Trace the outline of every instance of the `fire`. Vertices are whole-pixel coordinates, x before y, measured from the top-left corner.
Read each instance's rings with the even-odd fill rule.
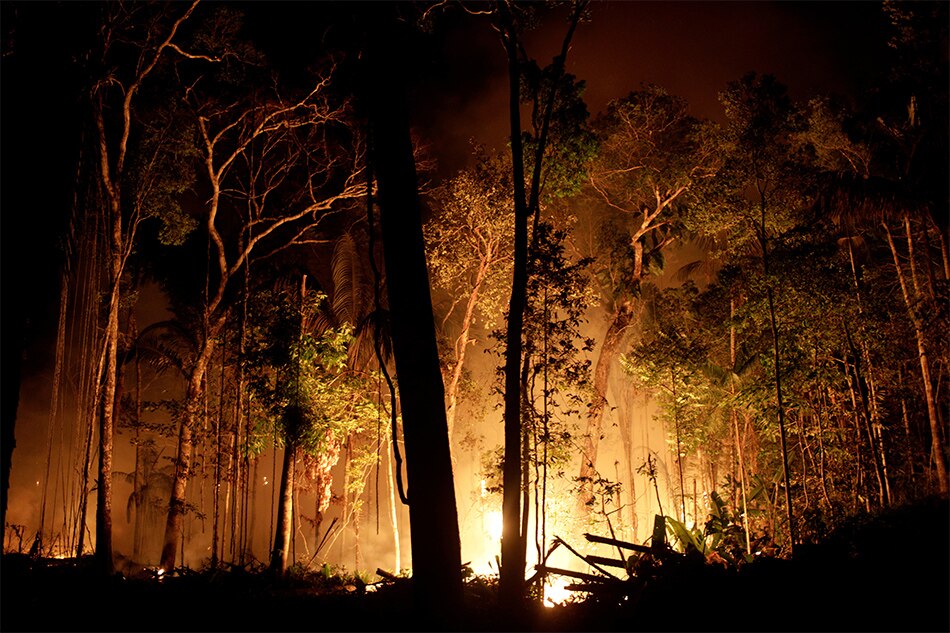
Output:
[[[485,514],[484,521],[486,535],[488,536],[492,543],[496,543],[500,541],[503,533],[503,517],[501,511],[490,511]]]
[[[568,580],[563,577],[555,576],[548,576],[544,586],[544,595],[543,606],[547,608],[552,608],[565,602],[574,593],[567,589]]]

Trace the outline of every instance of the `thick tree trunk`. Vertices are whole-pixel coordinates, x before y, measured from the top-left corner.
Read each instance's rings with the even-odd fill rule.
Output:
[[[5,527],[9,485],[12,466],[12,456],[16,445],[15,428],[19,398],[22,356],[21,324],[18,315],[5,321],[4,328],[2,360],[2,373],[3,377],[2,396],[0,407],[0,478],[0,520]]]
[[[189,475],[192,449],[192,426],[196,416],[194,411],[200,396],[200,386],[193,387],[194,377],[188,387],[185,417],[180,423],[175,473],[172,485],[172,490],[167,515],[160,562],[160,568],[169,573],[174,570],[177,559],[177,551],[180,540],[185,510],[186,486]],[[193,394],[195,390],[199,391],[198,395]]]
[[[373,14],[368,41],[367,109],[370,116],[372,135],[372,158],[377,178],[395,364],[404,423],[413,567],[414,600],[420,614],[442,623],[456,615],[461,601],[461,563],[460,542],[444,396],[425,256],[420,204],[404,84],[398,54],[403,47],[398,25]]]

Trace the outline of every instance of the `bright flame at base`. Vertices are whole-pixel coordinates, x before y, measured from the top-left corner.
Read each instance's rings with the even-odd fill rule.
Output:
[[[564,577],[549,576],[544,588],[544,595],[543,606],[547,608],[552,608],[563,603],[571,596],[573,592],[567,589],[568,581]]]

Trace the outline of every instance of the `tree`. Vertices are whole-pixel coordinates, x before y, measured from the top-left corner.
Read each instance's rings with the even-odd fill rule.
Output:
[[[794,549],[795,531],[782,385],[782,364],[780,358],[779,325],[775,307],[776,274],[770,266],[769,253],[770,241],[790,227],[796,214],[808,205],[809,185],[800,155],[795,151],[794,136],[801,126],[785,88],[773,76],[748,73],[739,80],[732,82],[720,96],[728,121],[725,132],[729,150],[717,184],[719,195],[709,207],[714,216],[704,211],[703,220],[713,220],[706,228],[710,233],[721,232],[729,236],[729,248],[734,253],[743,248],[753,249],[764,277],[773,353],[772,366],[777,419],[782,451],[786,510],[789,527],[789,545]]]
[[[348,350],[354,340],[350,324],[317,332],[319,314],[326,299],[322,294],[307,290],[305,273],[298,284],[277,284],[275,290],[256,292],[253,309],[257,326],[251,355],[253,371],[252,384],[258,414],[275,426],[284,446],[284,454],[279,482],[277,518],[270,564],[271,573],[283,574],[291,562],[289,556],[295,505],[295,489],[300,487],[296,473],[296,464],[301,454],[311,457],[313,462],[329,462],[324,474],[335,464],[342,444],[376,417],[376,409],[365,395],[365,384],[347,369]]]
[[[347,103],[333,98],[330,88],[332,71],[324,69],[310,84],[286,94],[279,90],[254,50],[237,39],[241,18],[224,6],[197,38],[207,52],[186,58],[178,69],[181,94],[190,109],[197,140],[199,182],[208,194],[198,213],[203,234],[210,244],[208,286],[199,301],[202,326],[194,364],[188,369],[189,379],[179,433],[174,484],[166,524],[161,566],[169,570],[174,567],[184,512],[186,488],[191,468],[194,425],[198,417],[204,379],[220,335],[236,299],[238,285],[252,261],[268,259],[295,246],[319,240],[323,220],[360,195],[360,142],[347,131]],[[208,70],[202,62],[213,55],[226,60]]]
[[[127,262],[132,252],[138,227],[143,220],[157,212],[156,204],[166,199],[169,189],[167,175],[160,170],[173,160],[167,143],[162,142],[162,135],[171,129],[154,120],[151,130],[138,119],[138,96],[146,87],[145,83],[171,55],[189,55],[179,45],[179,29],[191,16],[197,5],[197,0],[182,10],[177,7],[113,4],[103,5],[104,19],[100,26],[99,75],[89,94],[98,158],[98,174],[104,227],[108,235],[107,307],[103,333],[99,398],[96,406],[100,406],[96,557],[100,570],[112,573],[112,451],[118,351],[121,285]]]
[[[451,345],[446,388],[448,429],[451,443],[454,435],[459,392],[468,348],[474,341],[471,331],[480,319],[490,326],[501,310],[503,280],[509,273],[512,230],[510,168],[501,157],[490,157],[482,150],[476,149],[476,167],[460,173],[431,194],[437,205],[437,213],[425,224],[428,258],[434,285],[450,295],[452,305],[443,319],[443,329],[458,305],[462,303],[462,318],[457,335]]]
[[[856,241],[879,235],[884,241],[917,348],[916,364],[928,420],[931,453],[939,490],[945,494],[950,487],[947,462],[945,428],[938,401],[944,378],[934,365],[946,363],[948,354],[939,334],[930,325],[945,324],[947,281],[950,276],[946,231],[947,203],[945,180],[948,157],[948,123],[947,58],[943,53],[947,39],[946,6],[936,2],[917,6],[889,2],[881,6],[892,30],[888,45],[892,52],[887,75],[860,110],[841,114],[820,103],[813,109],[813,119],[823,126],[806,140],[816,153],[826,176],[820,206],[834,215],[840,227],[848,232],[846,245],[853,250]],[[855,268],[854,282],[859,291],[859,271]],[[864,363],[872,370],[867,353]],[[936,248],[931,248],[931,238],[937,240]],[[865,350],[867,338],[858,342]]]
[[[522,56],[521,33],[524,10],[506,1],[499,1],[494,8],[495,28],[501,39],[508,60],[510,143],[514,205],[514,242],[512,288],[508,306],[505,353],[504,424],[503,525],[502,548],[499,592],[502,600],[508,607],[516,607],[523,597],[525,562],[525,534],[521,533],[520,506],[521,474],[521,410],[522,336],[528,279],[528,219],[539,212],[546,162],[550,131],[556,104],[562,99],[560,111],[573,113],[571,98],[579,95],[573,79],[565,74],[566,58],[574,32],[586,8],[586,2],[574,3],[560,52],[545,73],[533,72],[534,78],[548,81],[534,81],[533,117],[535,136],[526,138],[521,125],[522,79],[524,70],[530,67]],[[572,116],[562,134],[566,140],[583,122]],[[533,150],[533,158],[529,158],[526,151],[526,139]],[[526,190],[526,171],[531,168],[530,184]],[[570,166],[560,163],[559,168],[570,171]],[[569,87],[571,92],[560,92]]]
[[[461,558],[456,503],[444,402],[444,390],[439,364],[425,254],[417,176],[409,127],[409,115],[398,52],[404,49],[406,37],[389,13],[369,16],[363,95],[371,132],[371,161],[377,182],[394,354],[405,437],[413,568],[413,593],[418,610],[441,623],[461,605]]]
[[[594,374],[594,397],[588,411],[579,476],[579,510],[585,515],[594,501],[591,483],[596,477],[598,444],[601,436],[610,374],[635,315],[635,302],[650,271],[650,265],[659,260],[665,248],[676,239],[686,198],[694,184],[710,177],[720,162],[714,135],[708,126],[688,115],[686,102],[655,86],[648,86],[608,105],[607,113],[595,124],[600,136],[600,148],[590,172],[589,183],[594,198],[606,205],[607,213],[598,254],[608,252],[611,256],[599,258],[597,279],[606,306],[608,326],[601,343]]]
[[[621,361],[625,369],[636,376],[638,383],[658,393],[658,400],[664,411],[664,416],[673,429],[680,488],[680,519],[685,525],[687,514],[683,459],[693,451],[697,442],[690,440],[700,434],[694,432],[698,425],[695,413],[703,380],[702,371],[706,360],[707,350],[700,339],[691,307],[697,291],[691,283],[681,287],[657,293],[652,300],[652,320],[644,326],[643,337]],[[686,431],[692,427],[693,433]],[[693,520],[700,521],[697,515]]]

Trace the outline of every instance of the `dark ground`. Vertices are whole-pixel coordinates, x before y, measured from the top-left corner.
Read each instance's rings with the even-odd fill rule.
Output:
[[[23,555],[5,555],[0,566],[0,631],[415,631],[424,629],[490,631],[950,631],[950,507],[945,499],[934,499],[855,521],[820,544],[800,549],[795,560],[762,559],[734,571],[713,565],[686,565],[649,583],[636,597],[627,600],[593,599],[552,609],[530,605],[513,617],[496,609],[492,589],[483,582],[467,584],[465,605],[449,624],[432,625],[412,609],[411,591],[406,580],[366,594],[337,578],[275,580],[264,575],[239,571],[193,573],[160,581],[95,577],[87,561],[32,560]]]

